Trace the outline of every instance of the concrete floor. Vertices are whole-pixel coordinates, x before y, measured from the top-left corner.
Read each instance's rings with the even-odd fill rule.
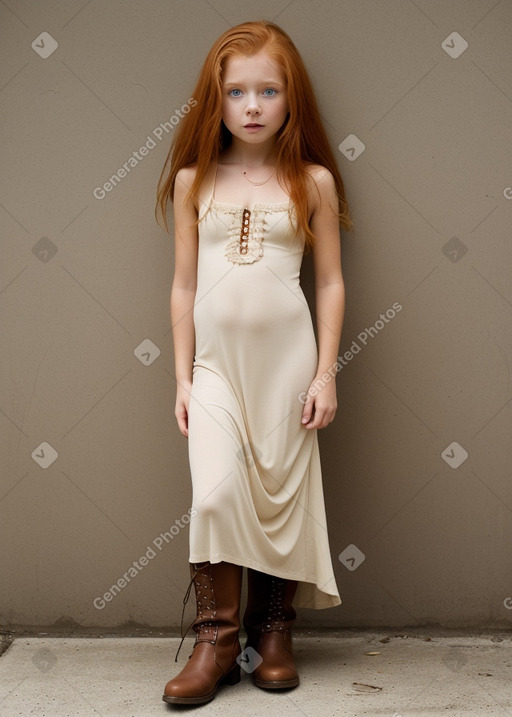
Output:
[[[193,636],[186,638],[176,664],[174,658],[179,639],[166,637],[78,637],[22,636],[16,638],[0,658],[0,716],[5,717],[31,715],[54,717],[58,715],[143,717],[151,715],[193,714],[212,715],[251,715],[318,717],[358,717],[380,715],[387,717],[450,717],[472,715],[492,717],[512,716],[512,633],[504,632],[424,631],[343,631],[323,633],[308,631],[294,632],[294,650],[301,683],[298,688],[276,694],[253,687],[250,675],[242,671],[242,681],[236,686],[222,686],[213,702],[199,707],[167,706],[161,699],[164,684],[182,669],[190,653]]]

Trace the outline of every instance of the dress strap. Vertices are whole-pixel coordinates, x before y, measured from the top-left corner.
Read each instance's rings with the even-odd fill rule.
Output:
[[[212,164],[205,178],[205,185],[208,190],[205,194],[205,202],[200,201],[200,206],[202,211],[200,211],[200,217],[201,219],[206,215],[210,208],[214,195],[216,179],[217,175],[218,163]]]
[[[218,162],[216,162],[214,166],[215,168],[213,173],[213,177],[211,185],[210,198],[210,203],[214,198],[215,187],[218,170]]]

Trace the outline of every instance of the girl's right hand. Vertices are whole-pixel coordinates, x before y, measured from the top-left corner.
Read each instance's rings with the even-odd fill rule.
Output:
[[[175,410],[175,414],[180,432],[186,437],[188,437],[188,411],[192,384],[191,380],[186,382],[181,382],[177,383],[177,390]]]

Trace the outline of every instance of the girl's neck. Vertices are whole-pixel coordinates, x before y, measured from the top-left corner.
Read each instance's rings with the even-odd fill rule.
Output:
[[[233,138],[233,141],[229,148],[222,153],[219,158],[220,163],[225,164],[238,164],[245,167],[250,167],[275,166],[277,158],[277,154],[275,150],[275,142],[273,138],[271,142],[256,145],[252,145]]]

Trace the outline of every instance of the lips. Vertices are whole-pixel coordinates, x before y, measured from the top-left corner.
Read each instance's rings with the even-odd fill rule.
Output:
[[[244,125],[244,127],[257,127],[264,126],[257,123],[251,123]]]

